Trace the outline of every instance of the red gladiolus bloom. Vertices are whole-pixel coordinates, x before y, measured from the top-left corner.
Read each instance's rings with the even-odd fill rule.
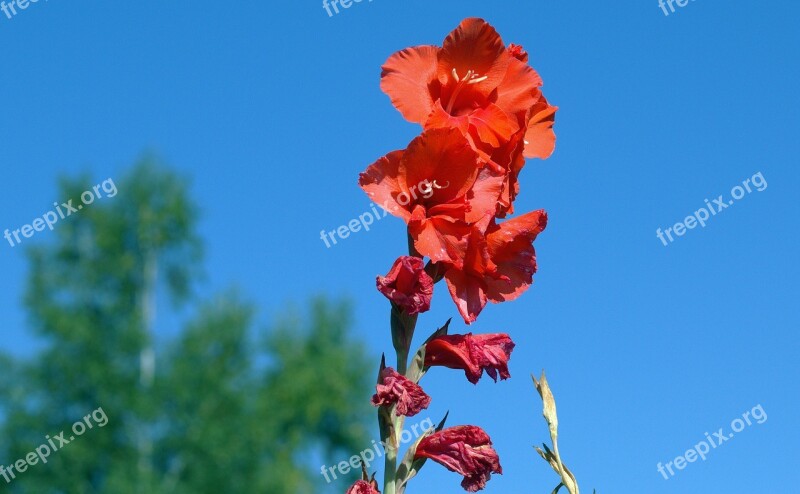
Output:
[[[426,458],[431,459],[444,466],[449,470],[463,475],[462,487],[469,492],[475,492],[484,488],[492,473],[502,474],[502,470],[497,453],[492,446],[492,442],[486,432],[476,426],[459,426],[443,430],[421,440],[415,452],[415,459]]]
[[[491,223],[483,234],[479,224],[474,227],[468,239],[463,262],[460,266],[449,267],[444,275],[451,295],[466,323],[470,324],[476,320],[479,314],[488,302],[498,303],[515,299],[533,283],[533,276],[537,268],[533,241],[546,228],[547,216],[543,209],[522,215],[499,224]]]
[[[438,129],[425,132],[411,142],[406,150],[392,152],[371,165],[360,175],[359,184],[372,200],[394,215],[400,217],[407,223],[417,251],[435,262],[446,261],[460,266],[466,238],[470,231],[470,224],[476,222],[487,214],[495,212],[505,179],[503,175],[480,169],[479,157],[464,137],[455,129]]]
[[[374,485],[368,482],[363,480],[359,480],[352,486],[348,490],[345,494],[381,494]]]
[[[418,414],[422,410],[428,408],[431,401],[431,397],[425,393],[420,386],[397,372],[392,367],[386,367],[381,373],[381,383],[376,386],[377,392],[372,398],[371,402],[375,406],[388,406],[396,404],[396,411],[397,415],[411,417]]]
[[[470,18],[465,20],[445,39],[442,47],[422,46],[409,48],[393,54],[383,66],[381,88],[407,120],[422,124],[426,129],[446,127],[458,129],[472,140],[475,146],[498,147],[529,122],[524,118],[532,107],[543,97],[539,88],[542,84],[541,78],[527,63],[527,53],[520,47],[512,44],[507,49],[497,31],[482,19]]]
[[[476,385],[485,370],[496,382],[499,374],[501,381],[511,377],[508,368],[508,362],[515,345],[508,334],[484,334],[474,335],[470,333],[464,335],[446,335],[435,338],[426,344],[425,355],[425,367],[440,366],[464,370],[467,380]]]
[[[409,315],[425,312],[429,310],[432,297],[434,284],[433,280],[424,270],[424,262],[421,258],[409,256],[401,256],[396,260],[386,277],[378,276],[376,282],[378,290],[391,301]]]

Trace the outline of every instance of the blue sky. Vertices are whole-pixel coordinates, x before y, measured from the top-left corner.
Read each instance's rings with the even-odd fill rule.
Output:
[[[530,448],[548,437],[528,374],[546,368],[559,403],[562,456],[589,493],[742,493],[774,488],[786,492],[797,488],[798,340],[798,170],[797,166],[799,3],[782,0],[771,2],[698,0],[665,17],[656,0],[601,2],[375,0],[359,3],[330,18],[317,1],[257,2],[53,2],[34,3],[10,20],[0,13],[0,49],[3,89],[0,99],[0,181],[5,199],[0,228],[17,228],[48,210],[57,198],[55,176],[89,169],[97,181],[118,176],[148,148],[193,178],[193,193],[202,206],[201,232],[207,242],[207,292],[237,284],[264,308],[264,322],[290,302],[299,304],[315,293],[347,294],[356,302],[358,331],[377,357],[390,349],[386,301],[374,290],[374,275],[386,272],[405,244],[402,221],[389,217],[327,249],[318,236],[368,211],[369,201],[356,185],[358,173],[379,156],[406,145],[420,130],[400,117],[378,86],[380,66],[393,51],[416,44],[438,44],[463,17],[483,16],[509,41],[524,45],[545,82],[545,96],[558,107],[556,152],[549,161],[530,161],[522,175],[518,211],[546,208],[551,222],[536,244],[540,270],[534,286],[517,302],[487,307],[471,331],[510,333],[517,343],[509,381],[472,386],[457,372],[430,372],[423,384],[434,400],[429,413],[436,420],[449,409],[452,424],[482,425],[494,439],[506,473],[493,479],[486,492],[545,493],[555,487],[555,477]],[[0,349],[23,356],[34,349],[20,305],[26,267],[21,249],[0,244]],[[655,470],[759,404],[769,415],[667,481]],[[760,171],[768,183],[665,247],[655,230],[668,228]],[[461,492],[458,476],[430,464],[408,492]],[[432,311],[421,318],[419,332],[427,332],[458,313],[440,284]]]

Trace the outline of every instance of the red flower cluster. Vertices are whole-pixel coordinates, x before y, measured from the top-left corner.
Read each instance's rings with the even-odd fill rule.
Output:
[[[381,86],[404,117],[423,126],[423,132],[403,150],[395,151],[381,158],[360,175],[359,183],[371,199],[405,221],[417,255],[430,259],[444,276],[451,295],[466,323],[474,322],[489,300],[496,303],[514,299],[531,285],[537,267],[532,242],[545,227],[547,218],[543,210],[529,213],[505,222],[496,221],[513,212],[513,203],[519,191],[517,178],[528,157],[546,158],[553,152],[555,137],[552,128],[557,108],[548,104],[541,92],[542,79],[527,63],[528,55],[520,46],[512,44],[506,47],[496,30],[483,20],[472,18],[463,21],[445,40],[442,47],[424,46],[405,49],[391,56],[383,67]],[[409,304],[408,309],[423,312],[428,307],[417,302]],[[416,293],[400,290],[413,300]]]
[[[492,473],[502,474],[502,470],[497,453],[492,446],[492,442],[486,432],[476,426],[459,426],[446,429],[431,435],[421,440],[415,452],[415,458],[429,458],[451,470],[464,476],[461,486],[469,492],[475,492],[484,488]]]
[[[549,105],[540,90],[542,80],[528,64],[528,54],[520,45],[505,45],[493,27],[479,18],[465,19],[445,40],[442,47],[422,46],[406,49],[392,55],[382,68],[381,87],[405,118],[422,126],[422,133],[403,150],[393,151],[369,166],[359,177],[359,184],[371,199],[407,224],[410,255],[398,258],[387,275],[377,278],[377,287],[392,303],[391,320],[392,340],[397,356],[397,371],[382,364],[372,404],[378,407],[381,433],[397,449],[397,435],[402,433],[404,416],[413,416],[429,406],[431,399],[418,383],[430,367],[462,369],[471,383],[477,383],[485,371],[496,381],[510,378],[508,364],[515,345],[508,334],[447,335],[449,322],[435,332],[408,366],[408,358],[418,316],[430,308],[434,284],[444,278],[450,294],[466,324],[473,323],[489,301],[496,303],[515,299],[532,284],[537,265],[533,242],[547,225],[547,214],[540,210],[504,219],[514,212],[514,202],[519,192],[518,178],[527,158],[548,158],[556,145],[553,129],[556,107]],[[464,476],[462,486],[471,493],[483,489],[493,473],[502,474],[499,458],[486,431],[472,424],[444,429],[444,420],[433,432],[429,430],[397,469],[396,450],[388,457],[384,484],[388,494],[408,480],[419,460],[431,459]],[[367,481],[365,470],[363,480],[352,486],[348,494],[376,494],[377,486]]]
[[[395,371],[392,367],[387,367],[381,371],[380,376],[381,381],[376,387],[377,392],[372,398],[372,404],[375,406],[397,405],[395,411],[397,415],[410,417],[418,414],[421,410],[425,409],[430,405],[431,399],[423,390],[421,386]]]

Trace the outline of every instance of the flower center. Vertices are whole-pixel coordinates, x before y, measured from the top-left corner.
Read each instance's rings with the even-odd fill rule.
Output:
[[[474,71],[469,69],[463,78],[459,77],[457,70],[453,67],[452,72],[453,78],[457,84],[450,98],[446,111],[451,114],[454,105],[462,89],[468,85],[479,83],[488,79],[488,76],[480,76]]]
[[[428,187],[423,188],[423,185],[420,185],[420,191],[423,195],[427,194],[431,194],[435,188],[439,190],[448,188],[451,182],[447,181],[446,185],[442,185],[438,184],[436,180],[429,182],[426,179],[425,184]]]

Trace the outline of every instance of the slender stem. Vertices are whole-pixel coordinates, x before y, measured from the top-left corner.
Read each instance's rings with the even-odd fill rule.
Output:
[[[407,371],[408,357],[414,333],[418,315],[410,316],[395,306],[393,306],[391,312],[390,321],[393,344],[397,358],[397,372],[404,375]]]
[[[389,447],[387,442],[387,445],[385,459],[385,474],[383,494],[395,494],[396,490],[396,486],[397,454],[397,450]]]
[[[402,434],[403,424],[403,417],[398,417],[393,410],[379,410],[379,422],[381,426],[381,433],[386,449],[385,461],[384,494],[396,494],[397,457],[399,446],[399,438]],[[397,372],[404,375],[407,371],[409,352],[417,320],[417,315],[410,316],[394,305],[391,310],[390,321],[393,343],[397,359]]]
[[[403,418],[396,415],[393,408],[387,409],[380,407],[378,413],[382,440],[385,446],[384,494],[396,494],[397,458],[399,450],[399,439],[402,433],[404,422]],[[418,315],[410,316],[393,304],[390,316],[390,322],[393,345],[396,353],[396,372],[405,375],[407,371],[409,353],[417,321]],[[408,235],[408,246],[410,255],[420,257],[422,256],[416,251],[412,237]]]
[[[408,248],[410,257],[411,256],[418,257],[422,258],[423,257],[416,249],[413,237],[409,234],[407,237]]]

